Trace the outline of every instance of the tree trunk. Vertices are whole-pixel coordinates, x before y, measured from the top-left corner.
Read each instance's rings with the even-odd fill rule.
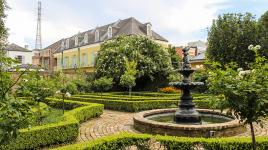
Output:
[[[129,86],[129,95],[131,98],[132,100],[132,92],[131,94],[132,90],[132,88],[133,87]]]
[[[248,124],[250,124],[251,134],[252,140],[253,150],[256,150],[256,143],[254,129],[252,121],[251,123]]]
[[[63,94],[62,97],[63,102],[62,105],[63,115],[64,113],[65,107],[64,109],[65,105],[64,101],[65,97],[65,94]]]
[[[38,116],[37,119],[38,117],[37,121],[38,125],[41,125],[41,113],[40,102],[38,100],[38,109],[37,107],[38,111],[37,109],[38,113],[37,112]]]

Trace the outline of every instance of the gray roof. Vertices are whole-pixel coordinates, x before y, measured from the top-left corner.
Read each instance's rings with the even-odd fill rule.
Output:
[[[14,51],[27,52],[32,52],[32,51],[17,45],[13,43],[8,45],[7,45],[5,49],[7,51]]]
[[[205,60],[205,52],[203,52],[194,57],[190,59],[190,62],[198,61],[202,61]]]
[[[146,31],[146,27],[147,23],[144,24],[139,22],[139,21],[132,17],[123,20],[119,20],[115,22],[93,29],[74,35],[71,37],[60,40],[56,42],[59,45],[55,52],[56,53],[62,52],[63,50],[71,49],[76,47],[80,47],[86,45],[102,42],[109,39],[108,36],[108,27],[112,27],[112,37],[115,37],[121,35],[147,35]],[[152,31],[152,39],[168,42],[169,41],[158,34],[156,32]],[[63,49],[61,46],[62,41],[66,42],[67,39],[69,39],[69,48],[64,47],[66,48]],[[99,40],[95,42],[95,31],[98,30],[99,32]],[[86,33],[88,36],[88,41],[86,42],[84,41],[84,37]],[[78,37],[78,45],[75,45],[75,38]],[[48,46],[49,47],[52,45]]]

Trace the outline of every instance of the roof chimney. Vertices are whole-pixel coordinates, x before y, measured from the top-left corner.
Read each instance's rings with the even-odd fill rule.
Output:
[[[146,27],[146,32],[147,36],[150,36],[148,37],[152,36],[152,28],[151,30],[152,26],[150,22],[147,23],[145,23]]]

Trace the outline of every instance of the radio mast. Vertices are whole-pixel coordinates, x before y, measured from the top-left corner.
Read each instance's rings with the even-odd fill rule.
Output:
[[[41,2],[42,1],[38,0],[38,10],[37,25],[36,35],[35,48],[37,50],[41,50],[42,48],[41,33]]]

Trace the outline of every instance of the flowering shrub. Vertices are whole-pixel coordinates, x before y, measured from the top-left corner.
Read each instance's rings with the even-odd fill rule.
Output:
[[[214,70],[209,71],[209,75],[208,79],[209,85],[209,89],[215,94],[222,94],[222,99],[231,112],[239,118],[243,122],[250,125],[253,144],[253,149],[255,150],[256,148],[255,136],[253,124],[254,122],[261,123],[262,119],[268,116],[267,102],[268,96],[268,61],[265,57],[261,55],[260,51],[260,46],[255,46],[251,45],[247,48],[255,53],[255,62],[249,64],[245,67],[247,70],[240,68],[237,69],[237,65],[233,64],[228,65],[223,68],[216,63],[211,65],[211,68]]]
[[[174,87],[163,87],[165,88],[160,88],[160,92],[169,93],[179,93],[182,91]]]
[[[126,68],[125,64],[125,60],[135,61],[137,63],[135,69],[136,72],[135,75],[137,79],[137,86],[143,87],[148,84],[143,82],[139,83],[138,81],[143,79],[149,82],[152,81],[156,81],[160,78],[161,79],[159,75],[166,78],[169,74],[172,68],[171,60],[168,51],[160,45],[155,42],[149,38],[142,36],[120,36],[113,39],[107,41],[101,44],[101,47],[97,57],[96,64],[95,69],[96,67],[96,73],[97,78],[106,76],[114,78],[114,85],[120,84],[121,75],[125,74]],[[146,80],[149,78],[151,80]]]

